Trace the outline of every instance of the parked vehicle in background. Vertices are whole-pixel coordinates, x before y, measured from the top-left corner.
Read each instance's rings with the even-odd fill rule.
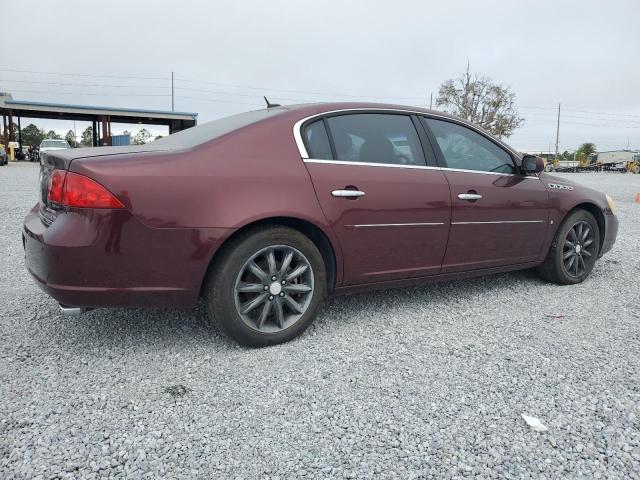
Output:
[[[9,160],[9,158],[8,154],[2,145],[1,147],[0,145],[0,166],[7,165]]]
[[[41,142],[38,150],[39,150],[38,158],[40,159],[42,152],[50,152],[60,150],[70,149],[70,146],[66,140],[58,139],[46,139]]]
[[[612,248],[618,228],[613,201],[606,195],[543,172],[543,159],[521,154],[478,127],[456,117],[423,109],[388,105],[340,103],[269,108],[221,119],[139,146],[42,152],[40,201],[25,219],[23,237],[27,268],[39,286],[58,301],[66,314],[79,313],[91,307],[192,306],[204,296],[209,319],[242,344],[261,346],[287,341],[299,335],[311,324],[325,295],[454,279],[535,267],[545,280],[566,285],[579,283],[588,277],[597,259]]]

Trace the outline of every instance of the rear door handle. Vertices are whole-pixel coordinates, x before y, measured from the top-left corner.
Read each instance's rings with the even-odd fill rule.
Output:
[[[457,195],[460,200],[465,200],[469,201],[478,200],[483,198],[482,195],[478,194],[470,193],[462,193]]]
[[[333,190],[331,193],[332,196],[342,198],[356,198],[361,197],[365,195],[365,192],[358,190]]]

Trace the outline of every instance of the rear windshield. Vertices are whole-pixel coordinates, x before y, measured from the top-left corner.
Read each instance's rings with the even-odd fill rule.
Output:
[[[198,145],[214,139],[233,131],[276,115],[285,111],[285,108],[272,108],[238,114],[209,122],[178,132],[154,141],[153,145],[172,147],[190,147]]]
[[[44,140],[40,145],[41,148],[44,147],[67,148],[70,148],[69,144],[65,141],[63,140]]]

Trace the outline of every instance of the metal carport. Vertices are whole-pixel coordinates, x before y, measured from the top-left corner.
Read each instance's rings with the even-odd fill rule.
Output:
[[[111,145],[111,123],[165,125],[169,127],[169,132],[173,133],[197,125],[197,113],[135,109],[129,109],[117,107],[92,106],[38,102],[32,101],[14,100],[9,92],[0,92],[0,113],[2,117],[2,138],[5,145],[10,141],[16,141],[16,133],[13,126],[15,116],[18,125],[17,140],[22,148],[20,135],[21,125],[21,117],[66,120],[89,121],[93,124],[93,146],[98,146],[100,143],[105,146]]]

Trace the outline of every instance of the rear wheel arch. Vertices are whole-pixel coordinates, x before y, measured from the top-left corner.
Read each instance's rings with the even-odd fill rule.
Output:
[[[243,237],[251,234],[252,231],[263,228],[273,226],[287,227],[300,232],[310,239],[319,250],[323,258],[325,266],[327,278],[327,292],[332,293],[336,285],[337,277],[337,263],[335,249],[330,240],[323,230],[314,224],[308,221],[293,217],[270,217],[249,223],[239,228],[224,241],[216,251],[211,259],[207,268],[206,273],[201,283],[200,296],[203,296],[203,290],[207,284],[207,280],[217,262],[225,252],[232,248],[237,241]]]

